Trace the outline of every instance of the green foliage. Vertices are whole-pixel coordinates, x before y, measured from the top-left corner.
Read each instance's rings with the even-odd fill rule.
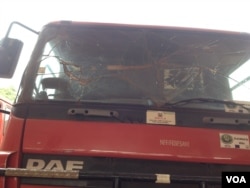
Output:
[[[14,101],[16,96],[17,92],[13,87],[9,87],[7,88],[0,88],[0,96],[5,97],[3,98],[9,99],[12,103]]]

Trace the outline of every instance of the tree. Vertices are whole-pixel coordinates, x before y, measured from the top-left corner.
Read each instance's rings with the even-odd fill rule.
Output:
[[[0,88],[0,96],[5,97],[3,98],[9,99],[12,103],[14,101],[17,93],[15,89],[13,87],[9,87],[7,88]]]

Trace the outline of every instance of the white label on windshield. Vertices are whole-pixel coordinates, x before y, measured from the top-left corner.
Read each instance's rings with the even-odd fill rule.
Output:
[[[244,149],[250,149],[249,139],[248,135],[236,134],[220,133],[220,146],[223,148],[227,148]]]
[[[151,124],[159,124],[172,125],[176,125],[176,121],[175,112],[162,111],[158,111],[148,110],[146,113],[146,123]]]

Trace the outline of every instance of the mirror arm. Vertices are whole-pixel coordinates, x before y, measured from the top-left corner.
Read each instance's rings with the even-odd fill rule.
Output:
[[[0,109],[0,113],[9,114],[10,114],[10,111]]]
[[[16,24],[34,33],[38,35],[40,33],[36,31],[25,25],[15,21],[11,23],[9,27],[5,36],[7,38],[8,37],[13,25]]]

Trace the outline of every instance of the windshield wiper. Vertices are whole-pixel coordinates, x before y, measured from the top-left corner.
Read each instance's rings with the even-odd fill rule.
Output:
[[[167,107],[173,107],[184,106],[189,104],[206,103],[210,103],[226,105],[229,108],[235,108],[237,106],[242,108],[243,109],[248,110],[246,111],[250,112],[250,108],[246,107],[247,104],[241,103],[236,102],[232,101],[223,100],[211,98],[192,98],[188,99],[182,100],[172,103],[165,103],[164,106]]]

